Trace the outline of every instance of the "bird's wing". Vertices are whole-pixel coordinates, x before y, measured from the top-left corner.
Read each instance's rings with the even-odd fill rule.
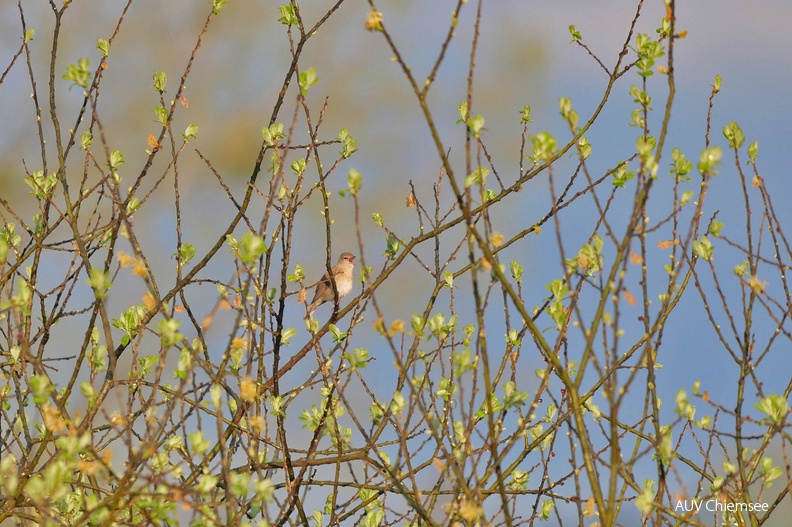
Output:
[[[330,273],[326,272],[323,276],[319,282],[317,282],[317,285],[321,283],[322,284],[326,285],[328,287],[332,287],[332,283],[330,277]],[[336,279],[337,280],[339,276],[339,275],[343,273],[341,271],[337,271],[333,270],[333,275]]]

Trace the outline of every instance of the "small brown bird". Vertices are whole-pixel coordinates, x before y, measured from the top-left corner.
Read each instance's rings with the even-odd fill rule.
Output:
[[[353,289],[353,273],[355,256],[348,252],[344,252],[340,256],[337,264],[331,269],[339,299],[348,294]],[[313,300],[307,309],[307,317],[310,318],[317,307],[326,302],[334,300],[334,292],[330,274],[326,273],[316,287],[316,291]]]

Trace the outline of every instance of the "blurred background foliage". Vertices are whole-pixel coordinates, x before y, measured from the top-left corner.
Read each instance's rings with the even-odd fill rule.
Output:
[[[713,117],[714,142],[725,145],[719,130],[731,120],[739,122],[749,141],[759,140],[761,173],[773,193],[784,197],[792,192],[786,150],[792,128],[792,55],[792,33],[786,28],[792,17],[792,3],[775,1],[709,1],[679,2],[680,29],[688,33],[676,46],[677,93],[668,143],[695,159],[703,147],[707,100],[716,74],[724,79]],[[476,62],[474,112],[486,117],[488,144],[500,170],[518,173],[520,136],[519,109],[529,103],[533,109],[532,134],[544,129],[565,140],[566,124],[558,117],[558,97],[570,97],[583,122],[593,110],[608,77],[580,48],[569,44],[568,24],[575,24],[589,46],[611,66],[626,37],[635,2],[622,0],[605,2],[500,0],[485,3],[481,45]],[[382,213],[389,225],[414,225],[414,212],[405,205],[411,179],[420,195],[428,196],[441,166],[416,103],[381,37],[362,28],[368,5],[362,1],[346,2],[306,49],[300,64],[316,68],[320,81],[307,95],[311,108],[318,109],[325,98],[328,104],[321,135],[331,140],[344,127],[356,136],[359,152],[347,163],[365,175],[361,194],[364,237],[374,260],[385,250],[381,232],[368,218],[372,212]],[[269,122],[271,110],[289,63],[288,42],[278,18],[278,1],[232,0],[207,34],[184,91],[189,106],[176,112],[175,131],[195,122],[202,130],[188,148],[198,148],[239,195],[245,188],[261,144],[260,128]],[[153,109],[159,102],[151,80],[155,70],[168,73],[166,100],[173,95],[206,16],[208,2],[141,0],[134,2],[113,45],[102,85],[99,110],[110,144],[123,151],[126,161],[121,173],[134,174],[146,160],[147,135],[160,129]],[[25,163],[30,172],[41,168],[27,68],[16,65],[0,87],[0,194],[22,211],[36,206],[23,181]],[[445,1],[392,0],[379,5],[407,61],[423,79],[436,56],[453,4]],[[229,200],[217,199],[217,182],[196,154],[181,157],[181,197],[192,206],[183,210],[185,238],[201,250],[214,242],[235,211]],[[706,353],[714,336],[693,310],[683,310],[665,341],[685,359],[668,363],[662,374],[673,381],[662,395],[670,399],[678,388],[708,375],[713,396],[729,400],[734,384],[718,382],[715,359]],[[55,77],[80,58],[90,57],[92,70],[101,58],[95,40],[110,37],[124,2],[102,0],[79,0],[66,12]],[[467,9],[430,99],[441,133],[453,144],[462,144],[465,129],[456,123],[458,106],[464,99],[474,9]],[[619,84],[602,116],[587,135],[594,148],[589,164],[599,174],[630,155],[638,132],[627,125],[633,107],[628,81]],[[166,193],[160,193],[162,216],[149,216],[138,233],[153,262],[164,269],[172,267],[174,221]],[[309,277],[319,276],[324,265],[324,222],[316,199],[293,245],[293,258],[303,264]],[[47,1],[24,2],[27,25],[35,29],[31,60],[37,79],[47,79],[54,17]],[[540,236],[530,242],[531,250],[509,255],[522,263],[527,277],[524,296],[538,303],[547,295],[545,284],[556,277],[542,259],[555,240]],[[380,292],[391,301],[385,309],[403,318],[423,300],[401,285],[416,274],[410,262]],[[354,249],[352,205],[333,193],[334,253]],[[17,51],[22,37],[16,5],[7,1],[0,9],[0,56],[6,60]],[[715,179],[709,203],[725,216],[742,206],[733,181],[726,185]],[[537,219],[530,205],[518,210],[494,210],[494,222],[517,231]],[[60,80],[56,97],[60,116],[76,116],[82,89]],[[590,225],[575,231],[575,221],[590,221],[591,208],[580,205],[567,218],[570,246],[585,241]],[[637,31],[652,35],[664,13],[663,1],[648,2]],[[545,209],[549,200],[544,180],[531,182],[527,201]],[[302,4],[302,16],[311,26],[332,2],[313,1]],[[293,82],[278,121],[289,123],[297,86]],[[332,191],[346,189],[345,168],[327,183]],[[450,154],[460,174],[465,169],[461,149]],[[45,114],[48,154],[54,159],[52,132]],[[792,208],[777,210],[783,225],[792,222]],[[129,291],[133,302],[120,298],[119,311],[138,299],[141,291]],[[664,93],[663,80],[652,80],[658,102]],[[166,169],[167,156],[157,157],[154,173]],[[303,306],[294,306],[293,321],[298,328]],[[45,88],[39,85],[43,113],[48,111]],[[769,377],[767,383],[784,385],[785,379]],[[61,122],[64,132],[76,123]],[[701,301],[690,295],[688,307]],[[387,373],[388,360],[378,366]]]

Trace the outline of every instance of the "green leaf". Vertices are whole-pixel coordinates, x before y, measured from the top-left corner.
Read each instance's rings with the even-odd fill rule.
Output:
[[[532,159],[535,165],[542,161],[549,161],[552,157],[555,151],[557,143],[554,137],[550,134],[546,132],[541,132],[534,136],[530,136],[533,146],[533,153]]]
[[[783,395],[773,394],[762,399],[757,403],[756,403],[754,407],[769,417],[761,422],[774,424],[777,426],[781,426],[787,418],[788,412],[788,404],[785,397]]]
[[[565,298],[568,292],[568,288],[565,281],[562,279],[555,279],[551,281],[551,283],[546,285],[546,288],[550,291],[552,295],[555,300],[560,300]]]
[[[161,125],[166,126],[168,119],[168,110],[161,106],[155,106],[155,112],[157,119]]]
[[[87,87],[92,73],[89,70],[90,61],[86,58],[80,58],[76,64],[68,65],[66,72],[62,77],[63,79],[72,81],[73,82],[72,86],[77,85],[83,87]]]
[[[639,33],[636,37],[636,49],[638,56],[636,63],[637,70],[640,76],[647,78],[653,74],[652,68],[656,60],[664,55],[664,48],[661,42],[652,40],[648,35]]]
[[[346,332],[342,332],[335,324],[331,324],[327,327],[332,336],[334,341],[339,342],[343,341],[347,337],[348,333]]]
[[[285,413],[284,410],[287,399],[285,396],[271,396],[269,399],[272,414],[276,416],[285,417]]]
[[[285,345],[290,345],[290,339],[297,334],[296,328],[285,328],[281,333],[281,342]]]
[[[320,79],[316,75],[316,70],[313,66],[307,69],[307,70],[300,72],[298,82],[300,87],[301,93],[304,97],[307,93],[309,88],[317,83]]]
[[[30,28],[26,30],[23,42],[26,44],[32,40],[36,31],[32,28]]]
[[[394,257],[397,253],[401,246],[401,242],[396,236],[389,232],[386,237],[386,250],[385,255],[390,257]]]
[[[509,488],[516,491],[525,490],[529,481],[530,477],[530,472],[514,469],[511,474],[511,480],[509,483]]]
[[[648,109],[650,109],[651,99],[647,92],[640,90],[637,86],[633,85],[631,88],[630,93],[633,98],[635,102]]]
[[[212,443],[210,439],[205,439],[202,432],[199,430],[187,436],[192,451],[195,455],[200,456],[208,450]],[[221,389],[219,385],[214,385],[212,391],[221,394]],[[215,406],[219,408],[219,396],[217,399]],[[217,390],[213,389],[217,386]]]
[[[639,155],[643,158],[649,157],[654,150],[656,146],[656,137],[649,135],[651,136],[639,136],[636,140],[636,150]]]
[[[457,391],[458,387],[451,378],[443,377],[438,382],[438,389],[435,391],[434,395],[441,398],[446,402],[450,400]]]
[[[569,42],[571,43],[578,42],[580,41],[582,37],[580,32],[576,29],[575,25],[569,25],[569,31],[572,38],[573,39]]]
[[[703,259],[708,261],[712,259],[713,253],[713,247],[708,237],[705,235],[699,240],[693,241],[693,248],[695,255]]]
[[[614,187],[621,188],[626,184],[626,182],[634,178],[635,175],[633,171],[628,170],[628,165],[625,163],[621,163],[614,173],[614,178],[612,183]]]
[[[260,256],[266,252],[267,248],[266,244],[263,238],[251,232],[245,232],[236,247],[240,259],[246,264],[250,265],[254,263]]]
[[[39,199],[43,199],[51,197],[53,195],[55,187],[58,181],[56,173],[52,173],[45,177],[43,171],[34,171],[31,175],[24,178],[25,183],[32,189],[30,194],[34,195]]]
[[[675,399],[676,405],[676,413],[681,416],[683,416],[691,421],[694,419],[696,411],[695,405],[691,404],[689,400],[685,389],[681,389],[677,391]]]
[[[192,356],[192,352],[189,348],[185,348],[181,349],[179,355],[179,359],[177,367],[174,373],[174,377],[181,380],[186,379],[188,371],[192,370],[193,363]],[[178,438],[173,441],[180,441]],[[168,449],[167,445],[165,449]]]
[[[285,4],[278,7],[280,16],[278,21],[283,24],[289,26],[298,24],[298,19],[291,4]]]
[[[602,245],[602,239],[596,234],[592,239],[592,243],[584,244],[579,251],[577,256],[567,261],[567,265],[573,269],[583,273],[587,276],[591,276],[601,269],[603,262],[601,253]]]
[[[670,18],[664,17],[661,23],[661,27],[656,30],[657,35],[658,34],[660,39],[664,39],[668,37],[671,33],[672,26]]]
[[[185,130],[184,134],[184,139],[186,140],[190,138],[194,138],[199,130],[199,126],[195,124],[190,124]]]
[[[488,415],[491,406],[493,414],[500,412],[503,408],[503,404],[494,393],[490,395],[489,401],[489,405],[486,400],[483,402],[478,410],[473,416],[477,419],[481,419]]]
[[[291,163],[290,167],[292,171],[295,175],[299,176],[303,174],[305,170],[307,162],[305,158],[301,158]]]
[[[568,121],[570,128],[571,126],[574,131],[578,129],[577,125],[579,120],[578,114],[575,110],[571,110],[567,116],[567,123]]]
[[[162,345],[167,348],[172,346],[182,341],[185,337],[177,331],[182,322],[175,319],[168,319],[164,318],[160,320],[158,327],[160,334]]]
[[[152,371],[154,365],[158,363],[159,359],[157,355],[145,355],[137,359],[137,363],[141,369],[137,372],[138,378],[141,378],[148,374]]]
[[[112,320],[112,326],[122,330],[125,334],[127,339],[135,336],[140,325],[146,313],[146,308],[143,306],[132,306],[119,317]]]
[[[693,167],[692,162],[686,158],[686,157],[678,148],[674,148],[671,153],[671,156],[674,163],[673,167],[670,173],[676,175],[677,181],[689,181],[690,179],[687,175],[692,171]]]
[[[589,143],[587,138],[582,136],[578,142],[579,153],[581,161],[586,159],[590,156],[592,148],[591,144]]]
[[[759,142],[755,141],[749,145],[748,149],[748,153],[749,159],[751,163],[755,163],[756,161],[758,150],[758,143]]]
[[[765,487],[772,487],[772,480],[776,479],[784,474],[781,468],[774,465],[771,457],[763,457],[759,469],[759,474],[763,476],[765,480]]]
[[[510,266],[511,276],[519,283],[521,282],[522,274],[523,270],[521,265],[516,261],[511,261]]]
[[[429,318],[426,324],[430,331],[432,336],[433,336],[439,340],[443,340],[448,337],[448,336],[456,324],[456,315],[452,315],[448,323],[445,322],[445,315],[442,313],[437,313]]]
[[[221,9],[225,7],[227,4],[229,0],[213,0],[213,14],[217,15]]]
[[[393,392],[393,394],[391,403],[389,408],[394,415],[398,415],[403,411],[406,406],[406,403],[404,397],[400,391]]]
[[[457,376],[461,377],[462,373],[472,370],[473,368],[472,354],[469,348],[464,348],[460,351],[452,352],[452,358],[457,375]]]
[[[550,499],[546,499],[542,501],[541,510],[539,517],[544,520],[549,520],[552,512],[555,506],[554,502]]]
[[[531,396],[528,392],[522,392],[517,390],[514,381],[508,381],[504,386],[504,407],[507,409],[523,406],[528,402]],[[514,331],[516,335],[516,330],[509,330]]]
[[[263,127],[261,131],[262,138],[263,138],[266,145],[271,147],[276,146],[280,139],[284,138],[286,135],[284,132],[284,127],[283,123],[273,123],[272,125]]]
[[[87,381],[83,381],[80,386],[80,391],[83,396],[87,399],[89,403],[89,407],[94,407],[97,395],[96,391],[91,383]]]
[[[270,163],[266,170],[273,175],[280,173],[281,163],[281,158],[280,153],[276,150],[272,150],[270,157]]]
[[[746,260],[739,264],[735,265],[733,269],[733,273],[738,276],[747,276],[749,273],[749,262]]]
[[[359,277],[358,282],[363,283],[365,283],[366,279],[370,276],[373,270],[372,266],[368,265],[363,265],[359,271]]]
[[[342,143],[343,147],[339,154],[345,159],[350,157],[357,150],[356,141],[346,128],[339,131],[338,140]]]
[[[529,122],[534,122],[531,118],[531,109],[530,105],[525,105],[520,111],[520,124],[525,124]]]
[[[485,120],[482,115],[476,115],[475,117],[466,121],[467,126],[472,133],[475,138],[479,137],[482,131],[486,130],[485,126],[484,128]]]
[[[568,118],[569,114],[572,110],[572,103],[571,98],[565,97],[559,97],[559,106],[560,112],[563,118],[566,119]]]
[[[490,171],[485,167],[477,166],[472,173],[465,177],[464,183],[466,188],[470,188],[473,184],[477,184],[483,186],[485,185],[486,179]]]
[[[92,144],[92,135],[90,131],[86,130],[81,133],[80,138],[81,148],[86,151],[89,150]]]
[[[130,216],[139,208],[140,204],[140,200],[136,197],[131,197],[133,198],[130,198],[127,204],[126,211],[126,215]]]
[[[34,403],[37,405],[41,405],[48,400],[48,395],[53,389],[47,376],[43,375],[33,375],[30,379],[29,383],[33,396]]]
[[[375,224],[381,227],[383,226],[383,219],[381,214],[376,212],[373,212],[371,216]]]
[[[294,273],[288,275],[287,280],[292,283],[298,282],[302,281],[305,277],[303,267],[299,264],[295,264],[295,268]]]
[[[724,136],[727,140],[731,148],[736,149],[740,148],[744,142],[745,138],[743,133],[741,129],[738,124],[734,120],[727,125],[723,127],[723,132]]]
[[[110,161],[109,166],[114,170],[118,169],[120,166],[124,164],[124,156],[122,152],[118,150],[112,150],[110,157]]]
[[[701,153],[698,168],[702,175],[706,177],[710,177],[718,174],[717,168],[720,164],[720,160],[722,156],[722,149],[717,146],[711,146],[713,147],[705,148]]]
[[[464,337],[463,342],[464,346],[469,346],[470,344],[470,340],[475,330],[476,326],[473,324],[469,324],[463,328]]]
[[[165,88],[167,81],[167,75],[161,71],[157,71],[152,75],[154,83],[153,84],[156,90],[161,93],[165,93]]]
[[[104,272],[101,268],[93,267],[89,273],[88,283],[95,292],[95,295],[97,299],[105,298],[107,292],[112,286],[109,273]]]
[[[458,112],[460,116],[460,120],[457,121],[457,123],[466,123],[468,119],[469,111],[468,104],[466,101],[461,103],[458,107]]]
[[[107,57],[109,54],[110,45],[108,41],[104,39],[98,39],[97,42],[97,49],[98,49],[102,52],[103,56],[103,57]]]
[[[377,423],[381,420],[384,415],[384,411],[379,402],[375,401],[370,406],[370,414],[372,422]]]
[[[499,280],[499,275],[495,270],[493,267],[491,270],[490,277],[491,281],[495,282]],[[501,275],[506,272],[505,271],[506,267],[504,263],[499,263],[497,266],[498,270],[499,270]]]
[[[648,479],[644,481],[643,491],[638,496],[635,503],[637,508],[641,511],[643,515],[647,515],[652,511],[654,496],[654,480]]]
[[[720,236],[720,232],[724,225],[723,222],[716,220],[712,220],[708,227],[708,233],[714,236],[718,237]]]
[[[348,189],[353,196],[357,196],[358,192],[362,185],[362,174],[356,170],[352,168],[350,168],[347,179]]]
[[[355,348],[351,353],[347,352],[342,355],[342,358],[348,361],[350,370],[353,370],[365,368],[368,362],[369,358],[369,354],[367,350],[363,348]]]
[[[632,111],[631,116],[631,121],[629,124],[630,127],[644,128],[645,124],[644,113],[641,108],[637,108]]]
[[[188,264],[195,255],[197,250],[193,244],[189,243],[184,243],[179,249],[179,258],[183,264]]]

